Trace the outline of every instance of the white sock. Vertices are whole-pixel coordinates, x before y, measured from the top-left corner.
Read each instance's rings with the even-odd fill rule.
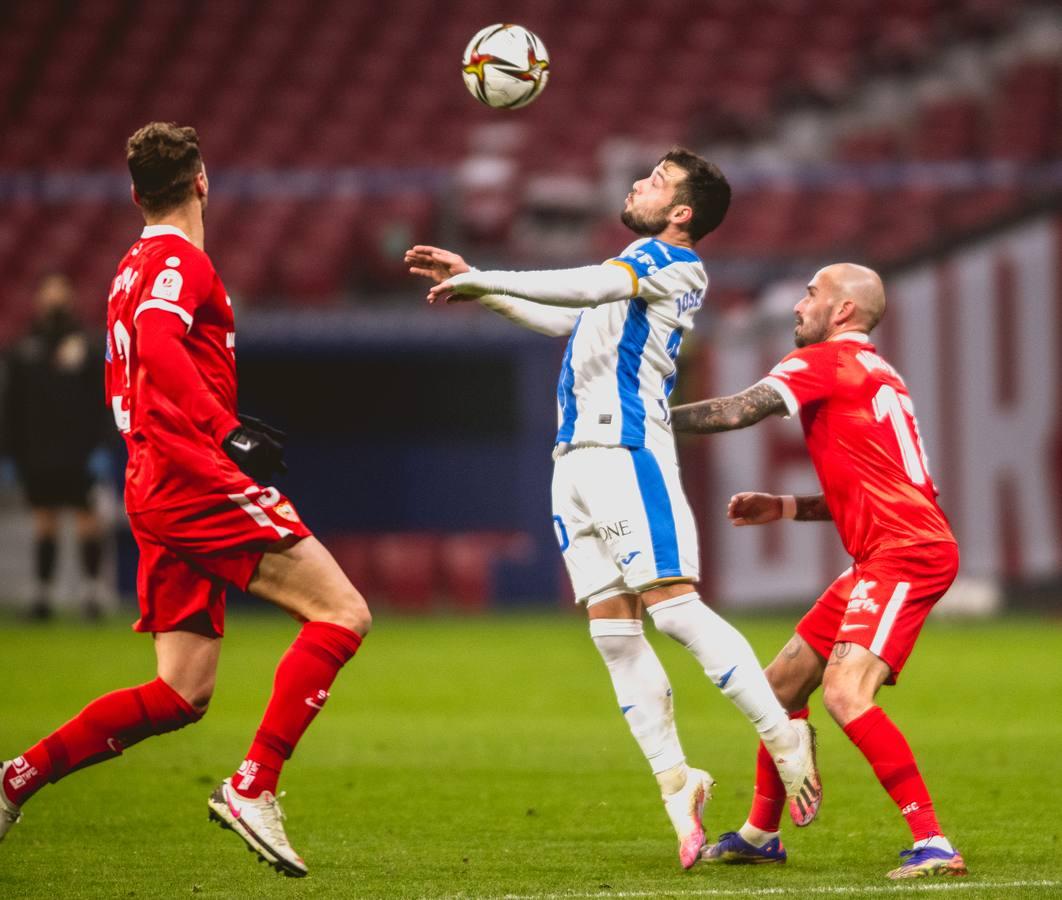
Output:
[[[657,628],[680,643],[694,655],[710,679],[745,715],[756,729],[768,750],[774,755],[789,753],[797,748],[799,739],[784,710],[774,695],[750,645],[741,633],[701,602],[698,594],[693,592],[647,607]]]
[[[951,853],[955,852],[954,848],[945,836],[941,835],[933,835],[935,836],[918,841],[913,844],[913,849],[917,850],[929,847]]]
[[[660,788],[665,791],[679,781],[678,790],[685,782],[685,758],[676,731],[671,690],[666,674],[657,656],[645,638],[641,621],[625,619],[590,619],[590,634],[608,668],[620,707],[637,742],[655,774],[665,776]]]
[[[759,848],[764,846],[771,840],[779,836],[779,832],[770,832],[757,828],[746,821],[741,827],[738,832],[743,839],[753,846]]]
[[[681,791],[685,786],[689,777],[689,766],[684,762],[663,772],[654,773],[660,789],[662,797],[667,798]]]

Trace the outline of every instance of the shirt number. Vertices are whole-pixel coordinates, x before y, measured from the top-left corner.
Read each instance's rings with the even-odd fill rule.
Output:
[[[128,360],[131,343],[131,335],[120,320],[115,322],[112,332],[114,349],[118,360],[122,366],[126,389],[127,391],[129,387]],[[131,427],[130,412],[126,407],[124,394],[118,394],[111,397],[112,411],[118,430],[123,433],[128,433]]]
[[[873,397],[873,408],[876,420],[880,422],[887,419],[891,422],[900,450],[904,468],[912,483],[916,485],[924,485],[928,479],[928,461],[922,448],[917,421],[914,415],[913,403],[907,394],[898,392],[893,386],[884,384]]]

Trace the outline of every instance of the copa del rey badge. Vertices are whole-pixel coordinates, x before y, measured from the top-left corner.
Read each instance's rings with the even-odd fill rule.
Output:
[[[297,513],[291,504],[289,500],[283,500],[277,504],[274,508],[276,514],[291,522],[298,522],[299,518]]]

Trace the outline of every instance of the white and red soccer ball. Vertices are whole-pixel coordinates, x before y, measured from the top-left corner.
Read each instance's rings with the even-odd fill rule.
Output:
[[[544,45],[537,35],[519,25],[495,24],[482,29],[471,39],[464,52],[462,73],[465,84],[471,94],[479,101],[494,108],[513,109],[525,106],[534,100],[546,86],[549,74],[549,57]]]

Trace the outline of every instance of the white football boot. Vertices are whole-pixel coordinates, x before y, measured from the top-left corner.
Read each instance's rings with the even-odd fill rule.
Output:
[[[239,795],[232,786],[230,778],[226,778],[211,795],[208,802],[210,820],[218,822],[221,827],[232,830],[244,840],[252,852],[279,872],[290,877],[302,877],[308,874],[307,866],[290,845],[283,826],[284,814],[276,797],[270,792],[264,791],[259,798],[251,799]]]
[[[789,799],[789,809],[791,818],[798,827],[808,826],[818,814],[822,799],[822,788],[816,761],[816,741],[814,728],[804,719],[793,719],[792,724],[797,730],[800,743],[797,751],[792,754],[775,756],[774,762]]]
[[[703,823],[703,814],[705,805],[711,798],[711,789],[714,783],[710,775],[701,769],[689,768],[686,784],[680,790],[673,794],[663,797],[665,808],[678,837],[680,862],[684,869],[689,869],[699,860],[701,850],[706,841]]]
[[[16,806],[7,799],[6,793],[2,785],[5,778],[14,761],[5,761],[0,764],[0,841],[2,841],[10,829],[21,817],[20,807]]]

